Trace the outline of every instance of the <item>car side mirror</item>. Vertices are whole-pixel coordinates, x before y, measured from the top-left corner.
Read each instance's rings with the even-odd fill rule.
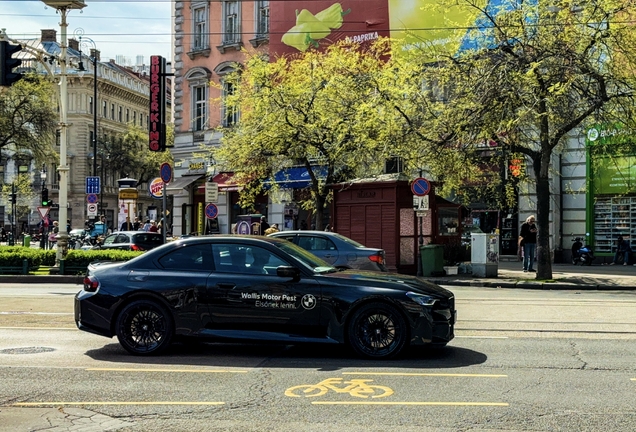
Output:
[[[300,271],[298,268],[290,266],[281,266],[277,267],[277,276],[281,277],[288,278],[298,279],[300,276]]]

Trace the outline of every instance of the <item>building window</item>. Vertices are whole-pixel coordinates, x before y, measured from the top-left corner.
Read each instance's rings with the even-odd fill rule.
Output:
[[[111,114],[110,118],[111,120],[115,120],[115,105],[113,104],[111,104]]]
[[[192,131],[200,131],[204,130],[207,118],[207,87],[203,85],[192,87],[192,105],[193,109],[192,114]]]
[[[94,131],[90,131],[89,136],[89,148],[92,148],[92,146],[94,139]]]
[[[118,108],[118,121],[121,122],[123,121],[122,112],[122,108],[120,105]]]
[[[126,123],[129,123],[130,121],[130,110],[128,109],[126,109]]]
[[[59,186],[60,175],[57,169],[57,165],[53,164],[51,168],[53,169],[49,172],[53,174],[51,175],[52,174],[47,175],[47,182],[49,178],[51,183],[51,184],[55,186]]]
[[[133,112],[133,125],[135,125],[136,127],[137,123],[137,113],[135,112]]]
[[[59,147],[61,142],[61,132],[60,130],[56,130],[56,132],[55,145]]]
[[[257,37],[264,37],[268,36],[269,32],[269,0],[262,1],[256,1],[256,27],[255,32]]]
[[[230,44],[235,44],[240,42],[240,25],[239,18],[240,14],[239,7],[239,1],[225,1],[223,5],[223,44],[229,45]]]
[[[228,127],[232,126],[238,122],[239,114],[238,110],[236,108],[228,107],[226,106],[225,101],[226,98],[234,94],[235,88],[234,84],[226,81],[223,82],[222,95],[223,102],[222,107],[222,124],[224,127]]]
[[[206,5],[201,7],[196,7],[193,11],[193,45],[192,47],[193,51],[207,49],[208,47],[208,35],[207,26],[208,28],[207,18],[208,14]]]
[[[90,114],[93,114],[94,106],[94,104],[93,97],[89,97],[89,110]]]
[[[140,127],[143,127],[143,122],[144,118],[143,113],[140,113],[139,118]]]
[[[103,101],[103,117],[106,118],[107,116],[107,102],[105,101]]]

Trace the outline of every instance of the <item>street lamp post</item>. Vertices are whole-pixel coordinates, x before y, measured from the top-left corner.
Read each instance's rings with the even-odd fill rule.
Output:
[[[42,218],[41,225],[40,248],[44,250],[46,243],[46,237],[48,234],[46,227],[47,224],[44,223],[44,218]],[[41,188],[42,192],[45,189],[46,185],[46,178],[47,176],[45,164],[43,164],[42,167],[42,171],[40,172],[41,182]]]
[[[89,42],[93,48],[93,56],[87,56],[87,58],[93,65],[93,136],[92,142],[93,156],[92,175],[97,177],[97,109],[98,105],[97,100],[97,65],[98,63],[96,46],[95,42],[91,39],[83,36],[83,29],[76,29],[75,34],[79,36],[80,60],[78,67],[80,76],[81,77],[86,69],[85,69],[82,58],[82,45]]]
[[[56,253],[56,259],[55,266],[59,268],[61,259],[64,259],[67,253],[68,237],[67,227],[68,213],[68,178],[69,168],[67,164],[67,111],[68,99],[67,76],[67,29],[68,25],[66,19],[67,13],[71,10],[77,9],[82,10],[86,5],[84,0],[42,0],[46,5],[56,9],[61,17],[60,25],[61,33],[61,52],[59,57],[60,69],[60,159],[58,171],[60,176],[59,199],[59,232],[57,242],[58,247]]]

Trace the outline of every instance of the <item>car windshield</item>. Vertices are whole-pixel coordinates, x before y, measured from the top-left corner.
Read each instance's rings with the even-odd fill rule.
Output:
[[[349,238],[336,233],[337,234],[333,234],[333,236],[357,248],[364,248],[365,246]]]
[[[276,243],[277,247],[284,251],[303,263],[317,273],[326,273],[335,272],[338,270],[326,262],[307,251],[288,241]]]

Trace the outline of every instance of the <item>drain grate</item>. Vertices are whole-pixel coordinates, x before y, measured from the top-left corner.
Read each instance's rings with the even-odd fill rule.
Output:
[[[45,347],[21,347],[19,348],[9,348],[0,350],[0,354],[31,354],[51,352],[55,351],[55,348]]]

